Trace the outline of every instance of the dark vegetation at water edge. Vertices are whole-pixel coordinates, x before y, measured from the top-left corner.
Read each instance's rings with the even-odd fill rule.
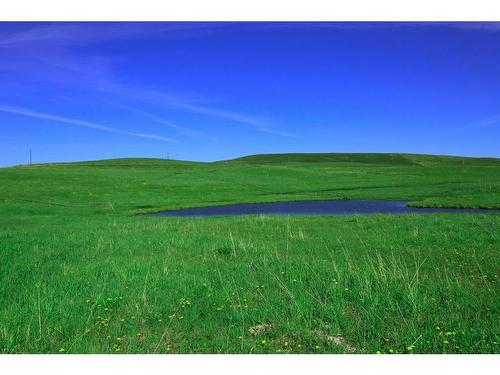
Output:
[[[500,208],[500,160],[478,159],[415,155],[353,154],[264,155],[214,163],[201,163],[154,159],[119,159],[89,162],[36,165],[0,169],[0,351],[4,353],[338,353],[497,353],[500,328],[498,293],[499,283],[500,215],[446,214],[441,215],[405,216],[278,217],[260,216],[180,219],[134,216],[142,212],[230,203],[326,199],[397,199],[433,207]]]

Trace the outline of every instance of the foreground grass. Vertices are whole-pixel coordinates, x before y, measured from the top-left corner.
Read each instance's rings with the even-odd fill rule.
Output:
[[[312,164],[308,161],[265,164],[260,160],[207,164],[128,160],[0,170],[1,191],[0,220],[0,350],[5,353],[341,353],[497,353],[500,329],[498,264],[500,215],[388,215],[297,217],[260,216],[184,219],[130,216],[141,211],[238,201],[264,201],[309,198],[394,198],[446,204],[498,207],[499,167],[490,161],[455,166],[434,161],[426,166],[398,162],[367,164],[345,161]]]

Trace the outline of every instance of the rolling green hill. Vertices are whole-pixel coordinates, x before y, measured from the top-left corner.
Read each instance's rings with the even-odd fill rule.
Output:
[[[416,154],[380,153],[288,153],[283,154],[267,154],[251,155],[229,160],[231,162],[240,162],[264,164],[271,163],[323,163],[327,162],[334,163],[349,163],[403,165],[420,165],[422,166],[435,164],[446,165],[465,165],[476,166],[487,165],[498,166],[500,160],[495,158],[478,158]]]
[[[166,209],[243,202],[261,202],[316,199],[394,199],[407,200],[416,206],[443,207],[500,208],[500,159],[464,158],[421,155],[377,154],[287,154],[251,156],[224,162],[204,163],[158,159],[120,159],[70,163],[43,164],[0,169],[0,197],[4,202],[0,212],[9,207],[16,211],[28,205],[30,212],[37,209],[46,210],[48,206],[70,207],[66,214],[80,214],[84,211],[129,214]]]
[[[121,159],[0,168],[0,353],[476,353],[499,353],[500,325],[498,301],[500,266],[498,261],[500,214],[360,215],[304,217],[263,216],[196,218],[163,218],[136,215],[159,210],[243,202],[263,202],[314,199],[402,199],[419,206],[500,208],[500,159],[400,154],[287,154],[250,156],[227,161],[204,163],[157,159]]]

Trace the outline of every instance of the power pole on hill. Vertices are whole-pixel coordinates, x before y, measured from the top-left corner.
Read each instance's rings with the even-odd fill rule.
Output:
[[[30,147],[29,152],[29,165],[32,165],[32,151]]]
[[[167,152],[167,160],[169,160],[169,152]]]

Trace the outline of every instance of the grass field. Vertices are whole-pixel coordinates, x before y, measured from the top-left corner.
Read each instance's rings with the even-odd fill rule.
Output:
[[[286,216],[263,216],[188,218],[146,217],[135,214],[177,208],[233,203],[321,199],[405,199],[415,206],[441,207],[500,208],[500,159],[487,159],[395,154],[291,154],[287,155],[260,155],[213,163],[202,163],[147,159],[121,159],[77,163],[24,166],[0,169],[0,350],[4,353],[435,353],[499,353],[500,319],[499,288],[500,214],[365,215],[300,217]]]

